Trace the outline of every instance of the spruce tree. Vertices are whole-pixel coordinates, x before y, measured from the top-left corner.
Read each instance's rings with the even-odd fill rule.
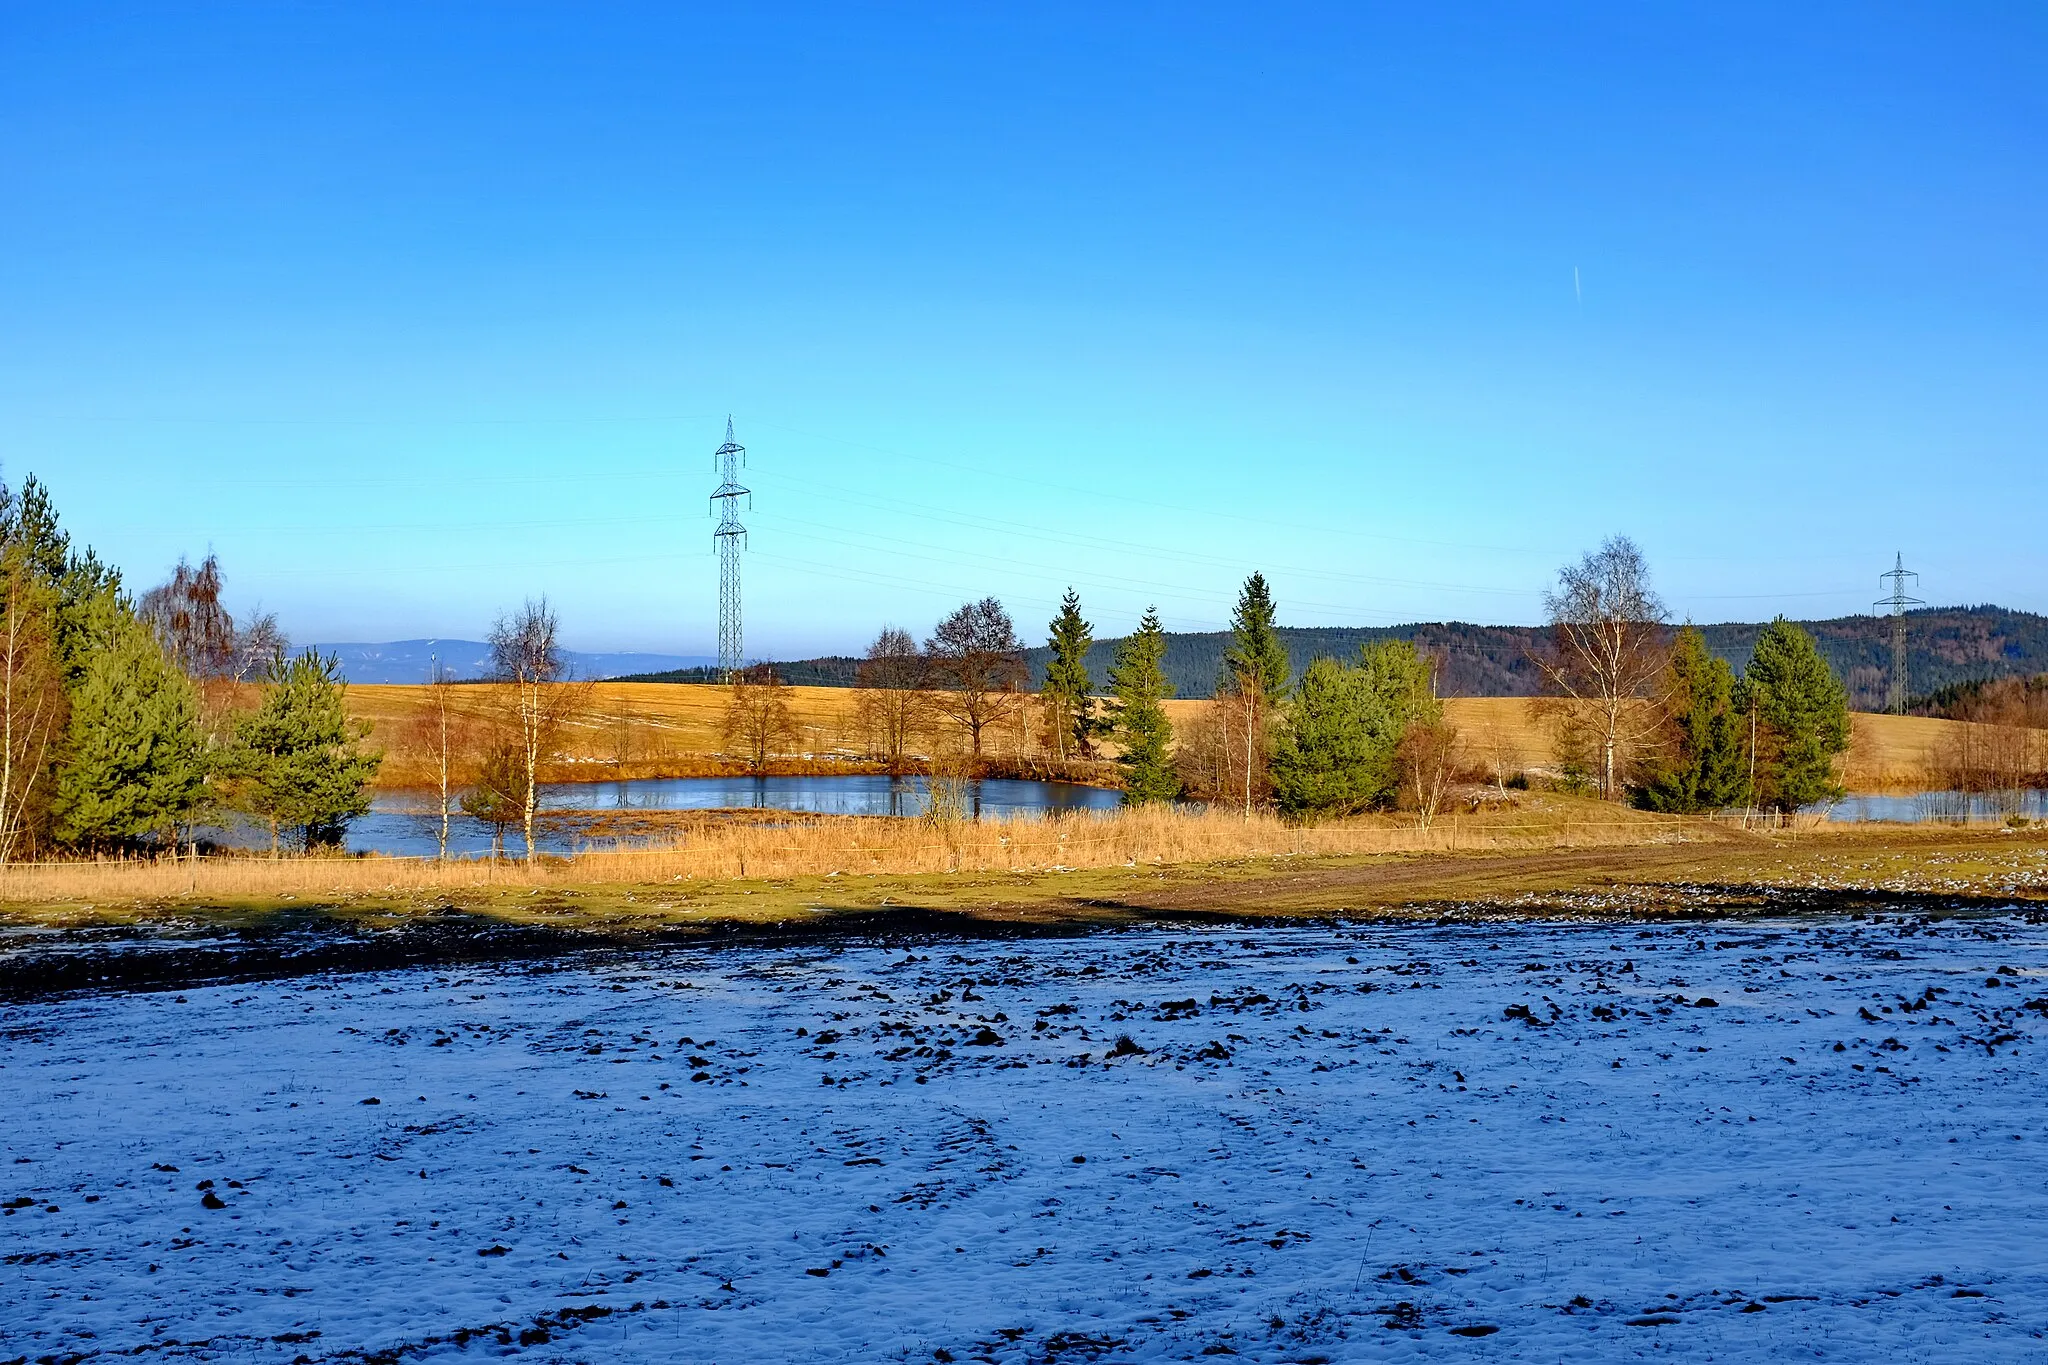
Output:
[[[360,748],[369,728],[348,718],[345,701],[346,684],[338,679],[339,660],[309,650],[294,659],[271,661],[259,706],[237,722],[233,744],[219,762],[238,807],[270,827],[274,853],[282,831],[288,831],[301,851],[339,842],[349,820],[369,810],[368,788],[383,755]]]
[[[1436,722],[1442,711],[1432,692],[1428,663],[1407,642],[1390,641],[1362,648],[1355,666],[1324,657],[1312,661],[1297,685],[1273,762],[1273,786],[1280,808],[1289,815],[1346,814],[1386,804],[1395,794],[1399,778],[1398,750],[1411,725]]]
[[[1148,608],[1137,629],[1120,643],[1108,678],[1117,702],[1114,723],[1125,781],[1123,802],[1133,805],[1167,802],[1179,795],[1180,785],[1169,755],[1172,727],[1160,702],[1171,693],[1163,668],[1166,639],[1155,609]]]
[[[1231,619],[1232,642],[1226,653],[1218,689],[1244,693],[1250,691],[1265,701],[1277,702],[1286,696],[1291,670],[1290,660],[1275,627],[1276,608],[1263,575],[1255,572],[1245,581]]]
[[[1092,681],[1087,670],[1086,656],[1093,642],[1092,625],[1080,615],[1078,595],[1071,587],[1065,593],[1058,616],[1050,623],[1048,644],[1050,655],[1041,694],[1046,710],[1048,724],[1062,758],[1066,758],[1066,745],[1071,742],[1082,757],[1090,755],[1095,727],[1093,712]]]
[[[152,838],[170,843],[204,797],[205,763],[196,688],[165,656],[149,630],[125,612],[108,627],[113,640],[85,657],[78,685],[72,694],[65,761],[59,771],[54,802],[55,834],[62,842],[90,848],[114,848]]]
[[[1664,684],[1665,719],[1661,728],[1664,750],[1635,791],[1636,804],[1646,809],[1672,813],[1692,813],[1716,810],[1738,803],[1746,790],[1747,777],[1743,761],[1743,730],[1734,706],[1735,678],[1729,663],[1709,652],[1699,629],[1689,625],[1680,630],[1674,642]]]
[[[1849,747],[1846,691],[1805,630],[1779,617],[1761,632],[1742,684],[1742,710],[1754,713],[1757,735],[1755,804],[1784,812],[1823,801],[1838,800],[1844,793],[1834,774],[1834,760]]]

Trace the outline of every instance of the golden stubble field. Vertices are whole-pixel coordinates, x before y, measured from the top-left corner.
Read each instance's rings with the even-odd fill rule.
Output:
[[[549,774],[554,779],[719,775],[743,772],[746,765],[722,752],[721,729],[729,701],[726,689],[712,685],[606,682],[586,685],[584,709],[569,727],[564,760]],[[1857,713],[1852,718],[1852,742],[1844,777],[1852,792],[1924,790],[1932,780],[1935,750],[1953,721]],[[1513,772],[1552,763],[1552,733],[1535,700],[1524,698],[1454,698],[1444,704],[1472,766]],[[795,754],[774,764],[778,772],[839,771],[868,766],[853,689],[793,686],[788,697],[802,736]],[[428,708],[432,689],[422,685],[354,685],[348,691],[350,711],[371,724],[373,742],[387,751],[382,785],[394,787],[426,785],[432,772],[407,739],[408,731]],[[987,748],[998,759],[1027,761],[1037,755],[1035,717],[1019,717],[991,733]],[[455,711],[481,725],[499,703],[491,687],[478,685],[451,688]],[[1207,702],[1176,699],[1165,704],[1177,727],[1194,719]]]

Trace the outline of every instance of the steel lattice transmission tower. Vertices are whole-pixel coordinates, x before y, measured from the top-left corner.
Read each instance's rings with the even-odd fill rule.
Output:
[[[1895,569],[1879,576],[1881,584],[1889,584],[1891,591],[1889,596],[1874,602],[1874,606],[1891,608],[1891,668],[1888,683],[1887,710],[1894,714],[1904,714],[1908,700],[1908,679],[1905,612],[1908,606],[1925,604],[1923,600],[1906,594],[1907,580],[1917,580],[1918,574],[1903,569],[1902,553],[1895,556]]]
[[[724,442],[714,454],[722,482],[710,498],[720,517],[714,535],[720,562],[719,633],[719,672],[722,680],[730,682],[744,668],[740,559],[748,532],[738,519],[739,499],[746,498],[751,509],[751,491],[740,485],[736,476],[745,463],[745,448],[735,442],[732,423],[729,416]]]

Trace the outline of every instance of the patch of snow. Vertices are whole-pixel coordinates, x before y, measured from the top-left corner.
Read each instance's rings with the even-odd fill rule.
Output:
[[[2048,1117],[2037,1062],[2048,989],[2048,927],[2018,917],[1160,929],[1073,939],[663,951],[608,960],[287,980],[12,1006],[1,1012],[0,1337],[6,1356],[291,1361],[487,1358],[746,1361],[1612,1358],[2041,1360],[2048,1346]]]

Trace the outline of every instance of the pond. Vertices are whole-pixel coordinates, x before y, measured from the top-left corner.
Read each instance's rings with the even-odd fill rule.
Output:
[[[542,788],[541,803],[545,811],[650,812],[741,808],[835,815],[917,817],[929,810],[930,791],[924,778],[878,775],[642,779],[616,782],[548,784]],[[1004,779],[981,779],[964,783],[964,809],[971,818],[1029,818],[1057,812],[1107,810],[1120,805],[1119,791],[1070,783]],[[408,790],[377,796],[370,814],[351,823],[346,844],[351,851],[397,855],[432,855],[437,848],[438,820],[435,794]],[[458,813],[450,821],[450,853],[464,855],[486,854],[491,848],[490,827]],[[537,841],[543,852],[569,853],[588,841],[574,831],[543,833]],[[516,856],[524,851],[516,830],[508,832],[507,850]]]
[[[2010,814],[2032,819],[2048,819],[2048,792],[2036,791],[2017,793],[1971,793],[1949,790],[1887,795],[1855,794],[1827,809],[1827,818],[1833,822],[1857,823],[1877,821],[1914,823],[2002,823]]]

